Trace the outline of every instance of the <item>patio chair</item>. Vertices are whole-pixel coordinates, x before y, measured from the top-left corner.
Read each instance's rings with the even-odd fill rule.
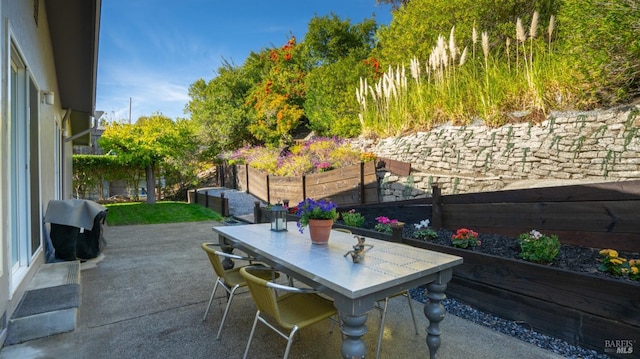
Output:
[[[318,295],[314,289],[298,288],[271,282],[264,279],[265,275],[259,273],[270,270],[265,268],[247,267],[242,267],[239,272],[245,280],[258,309],[256,314],[243,358],[247,357],[258,320],[263,323],[288,341],[283,359],[288,357],[295,333],[299,330],[338,314],[332,301]],[[289,330],[288,335],[269,323],[261,314],[265,313],[282,328]],[[276,290],[287,292],[283,294],[276,295]]]
[[[376,359],[378,359],[380,356],[381,347],[387,310],[389,299],[401,296],[403,296],[407,298],[411,314],[416,335],[420,334],[419,333],[415,316],[412,305],[412,301],[408,291],[406,290],[386,298],[377,302],[375,308],[381,311],[381,318],[379,332],[377,347],[376,352]]]
[[[249,265],[253,264],[253,258],[245,257],[221,252],[214,249],[222,244],[214,243],[202,243],[201,246],[206,253],[213,267],[215,273],[217,277],[204,315],[202,320],[205,321],[212,303],[216,291],[219,284],[227,293],[227,304],[215,339],[219,339],[232,301],[237,290],[242,287],[246,286],[245,281],[239,273],[240,267],[225,270],[220,258],[227,258],[239,260],[245,260],[249,261]]]

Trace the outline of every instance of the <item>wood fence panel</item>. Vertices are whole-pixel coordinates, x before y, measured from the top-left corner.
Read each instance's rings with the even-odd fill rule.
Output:
[[[454,268],[454,276],[479,283],[490,285],[503,290],[517,292],[535,298],[603,317],[612,318],[631,325],[640,326],[640,300],[628,298],[637,298],[637,286],[587,274],[578,275],[574,272],[549,267],[533,263],[524,263],[520,261],[430,243],[421,241],[402,239],[407,243],[413,246],[464,257],[464,263]],[[595,291],[594,288],[608,288],[611,290],[601,290]],[[589,298],[588,302],[584,302],[584,298]]]
[[[208,200],[208,204],[209,204],[208,208],[220,214],[224,217],[230,216],[229,215],[229,200],[228,198],[213,196],[209,196]]]
[[[243,165],[233,165],[235,166],[237,175],[236,176],[236,180],[235,187],[232,188],[234,188],[242,191],[246,191],[247,187],[247,167],[249,166]]]
[[[591,201],[640,200],[640,180],[631,181],[610,182],[575,185],[512,190],[452,195],[448,195],[442,196],[442,204],[498,203],[502,202],[511,203],[552,202],[570,201],[572,202]]]
[[[377,162],[377,167],[381,168],[400,176],[409,176],[411,172],[411,163],[407,162],[404,162],[383,157],[379,157],[376,162]]]
[[[201,193],[197,192],[196,195],[196,203],[197,203],[202,206],[205,206],[207,200],[207,196],[206,193]]]
[[[380,202],[379,193],[379,186],[377,176],[375,163],[373,161],[369,161],[362,164],[362,183],[363,189],[364,201],[360,198],[361,202],[364,202],[364,204],[371,204]]]
[[[267,175],[260,171],[251,167],[248,167],[248,184],[249,192],[257,198],[265,202],[268,202],[268,194]]]
[[[288,199],[293,206],[303,200],[302,177],[287,177],[269,176],[269,191],[272,204],[273,203],[277,203],[278,199],[283,200]]]
[[[359,204],[360,200],[361,172],[360,165],[356,165],[337,169],[322,173],[312,174],[306,176],[306,197],[317,199],[324,198],[329,198],[339,206],[346,205]]]
[[[471,227],[521,228],[573,231],[577,229],[588,232],[638,233],[640,228],[640,200],[635,201],[564,202],[518,203],[456,204],[443,204],[443,226],[447,228],[462,226]]]

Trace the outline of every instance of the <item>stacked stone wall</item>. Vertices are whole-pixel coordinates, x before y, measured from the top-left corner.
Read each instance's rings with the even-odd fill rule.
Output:
[[[591,182],[618,181],[640,179],[640,106],[625,106],[611,109],[586,112],[553,113],[541,123],[515,123],[496,128],[479,125],[458,126],[444,125],[430,131],[376,141],[361,139],[354,142],[354,146],[383,157],[412,163],[412,170],[409,176],[402,177],[389,173],[379,173],[382,201],[392,201],[430,196],[432,184],[438,184],[444,194],[477,192],[501,190],[525,180],[550,181],[548,180]]]

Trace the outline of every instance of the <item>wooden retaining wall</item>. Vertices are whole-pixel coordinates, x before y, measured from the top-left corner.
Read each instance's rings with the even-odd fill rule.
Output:
[[[481,310],[509,320],[517,321],[540,332],[566,341],[572,344],[595,350],[602,353],[604,349],[604,341],[613,338],[640,338],[640,300],[637,294],[640,289],[639,285],[630,281],[612,279],[564,270],[519,260],[510,259],[404,238],[402,242],[414,246],[464,257],[463,264],[455,268],[453,278],[449,284],[446,293],[450,296]]]
[[[206,192],[198,192],[195,190],[189,190],[187,194],[188,203],[195,203],[210,209],[220,214],[224,217],[228,217],[230,215],[229,210],[229,199],[225,197],[223,191],[219,197],[210,195]]]
[[[293,206],[306,198],[329,198],[339,206],[378,203],[378,185],[375,166],[375,162],[366,162],[358,165],[340,168],[325,172],[298,177],[291,177],[273,176],[248,166],[232,171],[227,168],[222,172],[235,174],[236,182],[244,184],[247,192],[267,203],[275,203],[279,200],[288,200]]]
[[[547,234],[556,234],[563,243],[595,248],[612,248],[625,251],[640,252],[640,181],[611,182],[515,190],[440,196],[438,187],[433,187],[432,210],[432,225],[436,228],[454,229],[465,227],[481,232],[503,234],[513,236],[535,229]]]

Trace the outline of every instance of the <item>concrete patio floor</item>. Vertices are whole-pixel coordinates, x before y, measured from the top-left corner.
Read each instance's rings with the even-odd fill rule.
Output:
[[[159,225],[104,227],[107,246],[99,258],[83,263],[81,274],[82,295],[77,328],[75,331],[4,347],[0,351],[0,358],[229,358],[241,358],[245,347],[255,313],[255,307],[248,293],[235,298],[220,341],[215,338],[226,301],[220,289],[205,322],[201,321],[213,285],[214,273],[199,243],[217,240],[211,228],[219,222],[197,222]],[[441,324],[442,343],[437,356],[442,359],[562,358],[554,353],[448,314]],[[402,297],[390,301],[381,358],[428,358],[424,329],[428,325],[420,303],[414,302],[421,332],[418,336],[414,334],[408,306]],[[339,358],[341,339],[338,327],[330,334],[327,321],[303,330],[292,346],[290,358]],[[269,329],[259,325],[249,354],[250,358],[281,358],[287,342]],[[374,357],[380,317],[377,312],[371,312],[368,321],[369,332],[365,335],[368,357]]]

